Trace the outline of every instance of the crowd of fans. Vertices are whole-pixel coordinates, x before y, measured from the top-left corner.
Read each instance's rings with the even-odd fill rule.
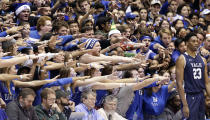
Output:
[[[179,95],[176,89],[176,69],[175,64],[178,57],[186,51],[186,46],[185,42],[187,34],[196,34],[200,48],[196,51],[207,60],[208,66],[208,77],[210,74],[210,0],[0,0],[0,98],[0,120],[123,120],[127,119],[132,120],[181,120],[183,116],[181,109],[181,103]],[[206,119],[210,119],[210,98],[206,93],[206,99],[205,103],[206,109]]]

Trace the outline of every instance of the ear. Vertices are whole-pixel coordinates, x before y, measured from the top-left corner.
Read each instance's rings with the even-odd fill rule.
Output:
[[[56,103],[60,104],[61,102],[61,100],[60,99],[56,99]]]
[[[19,96],[19,101],[22,102],[23,100],[22,96]]]
[[[101,25],[104,29],[105,25],[105,24],[101,24]]]

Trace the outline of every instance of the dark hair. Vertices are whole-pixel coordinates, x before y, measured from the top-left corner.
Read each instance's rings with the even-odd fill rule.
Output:
[[[79,23],[75,20],[69,20],[68,23],[69,25],[74,23],[78,24]]]
[[[89,22],[90,22],[94,25],[93,21],[90,19],[86,19],[82,21],[81,25],[84,26]]]
[[[187,34],[184,39],[185,42],[188,42],[192,36],[198,36],[193,32],[191,32]]]
[[[100,3],[95,3],[94,8],[97,9],[101,8],[105,9],[104,5]]]
[[[86,27],[82,27],[81,32],[81,33],[85,33],[86,31],[93,30],[93,28],[89,26],[84,26]]]
[[[124,72],[123,77],[124,78],[129,78],[133,77],[133,76],[130,70],[128,70]]]
[[[54,35],[51,33],[45,33],[40,39],[40,41],[50,40],[50,38]]]
[[[97,21],[96,22],[96,26],[98,26],[99,30],[103,30],[102,24],[104,24],[105,26],[106,23],[111,21],[111,18],[109,17],[99,17]]]
[[[173,27],[175,27],[175,25],[176,25],[178,21],[182,21],[183,25],[184,24],[182,20],[178,19],[176,20],[172,23]]]
[[[181,4],[183,5],[179,5],[177,9],[177,14],[179,14],[180,16],[182,8],[189,5],[185,4]]]
[[[89,2],[86,0],[78,0],[78,4],[80,8],[80,4],[86,1]]]
[[[20,53],[29,55],[30,54],[30,50],[33,50],[30,48],[24,48],[20,50]]]
[[[29,74],[30,70],[30,68],[25,66],[23,66],[19,68],[17,72],[17,75],[20,75],[24,73],[25,74]],[[23,72],[27,71],[26,72],[26,73]]]
[[[109,66],[105,66],[105,67],[101,69],[101,74],[102,76],[112,74],[113,66],[109,65],[111,66],[107,65]]]
[[[64,67],[60,69],[60,78],[65,78],[70,77],[70,71],[71,71],[70,67]]]
[[[199,18],[200,17],[199,14],[200,13],[194,12],[190,14],[189,17],[191,20],[193,16],[197,16]]]
[[[169,30],[171,26],[169,21],[166,19],[164,19],[160,21],[159,27],[161,27],[164,21],[168,22],[169,24]]]
[[[181,39],[176,39],[174,42],[175,48],[179,48],[178,47],[182,42],[185,42]]]
[[[24,98],[25,98],[29,95],[31,95],[35,97],[36,95],[33,89],[29,88],[23,88],[20,92],[18,97],[19,99],[21,95],[23,99]]]
[[[62,27],[64,27],[69,28],[68,23],[65,21],[54,21],[53,24],[53,31],[57,31]]]

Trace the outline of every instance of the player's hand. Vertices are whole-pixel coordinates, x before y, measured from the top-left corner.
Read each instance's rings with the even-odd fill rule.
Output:
[[[183,106],[183,113],[185,118],[188,118],[189,116],[189,110],[188,106]]]

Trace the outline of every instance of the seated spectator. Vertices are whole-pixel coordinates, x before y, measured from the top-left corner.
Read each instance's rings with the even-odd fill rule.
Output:
[[[10,120],[38,120],[38,118],[33,106],[32,105],[33,102],[35,97],[35,93],[32,89],[28,88],[23,88],[19,94],[18,99],[11,102],[7,105],[6,110],[7,115],[9,119]]]
[[[127,120],[124,118],[116,112],[117,100],[117,98],[112,95],[108,95],[110,96],[106,96],[104,99],[103,106],[103,108],[101,108],[98,110],[97,110],[99,113],[104,119],[105,120]]]
[[[45,119],[58,120],[56,119],[62,120],[66,120],[66,118],[64,114],[60,109],[56,103],[55,104],[56,99],[56,95],[54,90],[50,88],[45,88],[41,93],[42,103],[39,105],[35,107],[35,110],[39,119]]]
[[[84,120],[104,120],[104,118],[98,113],[96,109],[94,109],[96,100],[96,93],[91,90],[92,89],[88,89],[84,91],[83,90],[81,97],[81,99],[82,103],[81,103],[75,107],[75,111],[78,112],[84,112],[85,114],[85,116],[81,119]]]
[[[181,120],[182,118],[181,105],[180,107],[181,103],[180,98],[177,92],[174,92],[169,98],[168,102],[164,111],[165,116],[167,116],[167,119],[165,120]]]
[[[75,103],[71,101],[68,100],[68,94],[61,90],[57,90],[55,91],[56,93],[56,102],[62,113],[63,112],[64,113],[66,118],[69,119],[72,112],[75,111],[74,108],[75,110],[74,106],[75,108]]]

